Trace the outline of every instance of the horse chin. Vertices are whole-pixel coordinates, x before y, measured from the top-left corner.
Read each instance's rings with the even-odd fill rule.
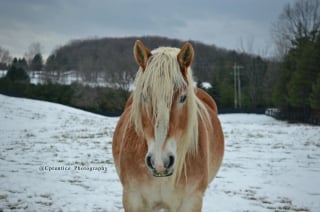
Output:
[[[152,171],[152,175],[155,177],[167,177],[172,175],[173,173],[173,171],[171,170],[166,170],[165,172],[159,173],[154,169]]]

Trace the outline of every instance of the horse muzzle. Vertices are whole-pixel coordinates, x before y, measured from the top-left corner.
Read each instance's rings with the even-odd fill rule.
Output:
[[[174,160],[174,156],[168,156],[163,162],[163,166],[159,166],[155,165],[153,155],[148,155],[146,158],[146,164],[151,173],[154,177],[167,177],[172,175],[174,170],[173,168]]]

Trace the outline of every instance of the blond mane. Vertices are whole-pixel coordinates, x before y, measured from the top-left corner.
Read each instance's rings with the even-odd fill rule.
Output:
[[[131,122],[135,127],[137,134],[141,136],[143,135],[143,129],[141,117],[143,112],[147,112],[149,116],[156,120],[160,118],[166,119],[168,122],[174,94],[180,90],[187,89],[188,97],[186,102],[187,106],[187,127],[182,138],[177,143],[177,156],[175,170],[173,177],[173,182],[176,182],[181,176],[184,169],[184,175],[186,176],[186,162],[188,154],[191,156],[197,154],[198,140],[198,114],[200,119],[207,118],[208,120],[208,113],[204,105],[197,97],[195,93],[194,83],[192,75],[192,70],[188,68],[185,78],[182,74],[177,59],[177,55],[181,49],[166,47],[161,47],[152,51],[152,55],[148,60],[145,70],[139,69],[135,81],[135,88],[133,92],[133,99],[131,111]]]

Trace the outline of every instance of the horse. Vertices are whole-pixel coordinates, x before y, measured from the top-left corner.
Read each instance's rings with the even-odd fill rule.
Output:
[[[123,188],[122,203],[125,211],[157,211],[161,209],[167,211],[201,211],[204,193],[210,183],[215,177],[223,160],[224,148],[224,137],[221,124],[218,118],[218,112],[216,103],[204,90],[195,87],[191,67],[194,57],[194,50],[191,43],[186,42],[181,49],[170,47],[160,47],[151,51],[138,39],[134,45],[133,51],[135,60],[139,67],[135,80],[135,87],[125,106],[124,111],[120,117],[114,132],[112,144],[112,152],[117,173],[120,179]]]

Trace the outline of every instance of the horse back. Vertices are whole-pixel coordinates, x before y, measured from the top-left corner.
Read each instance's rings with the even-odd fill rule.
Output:
[[[196,88],[196,94],[199,99],[208,107],[206,108],[210,108],[213,112],[218,113],[218,109],[216,103],[212,97],[206,92],[202,89],[200,88]]]

